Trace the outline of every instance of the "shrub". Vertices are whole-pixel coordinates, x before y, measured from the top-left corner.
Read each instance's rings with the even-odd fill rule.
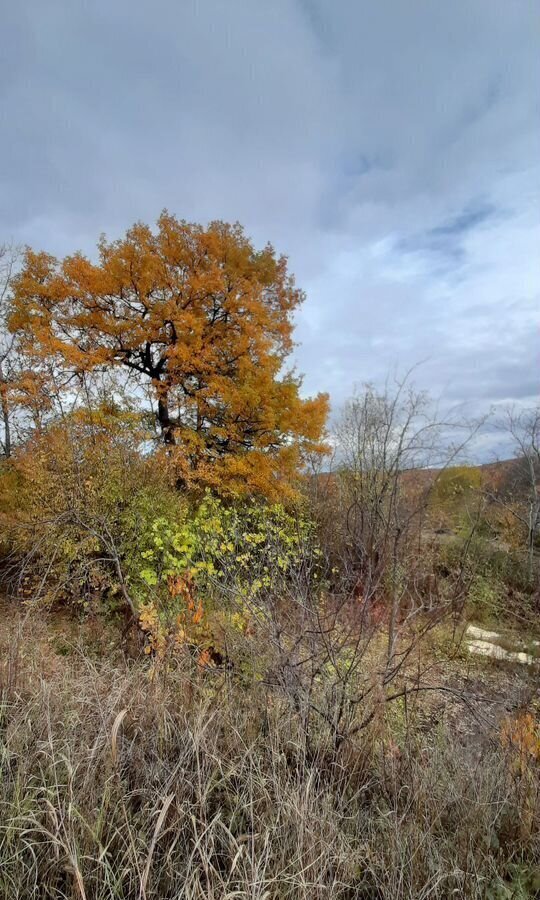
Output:
[[[459,519],[475,501],[482,484],[482,476],[481,471],[478,467],[466,466],[450,466],[439,473],[430,492],[429,505],[433,517],[446,518],[452,523],[456,523]]]
[[[163,459],[140,451],[144,432],[138,422],[118,413],[109,415],[103,427],[80,416],[49,430],[13,459],[0,481],[0,504],[18,592],[46,604],[60,601],[75,607],[108,615],[120,613],[138,622],[148,638],[146,650],[163,656],[167,650],[188,643],[203,652],[219,643],[214,629],[225,622],[240,631],[247,629],[254,612],[247,607],[264,591],[279,590],[279,585],[301,561],[303,553],[314,553],[314,532],[304,511],[262,501],[223,501],[208,491],[202,498],[182,492],[173,483]]]
[[[227,504],[207,491],[202,501],[184,508],[182,516],[147,518],[136,548],[127,561],[128,581],[141,615],[143,626],[150,636],[150,647],[163,655],[168,645],[195,641],[204,653],[205,644],[216,644],[216,636],[212,629],[212,614],[226,612],[232,625],[245,631],[254,613],[253,600],[265,591],[275,591],[294,568],[300,565],[303,552],[317,552],[313,545],[313,527],[305,516],[287,510],[280,504],[271,505],[253,501]]]
[[[13,457],[0,480],[0,512],[2,529],[12,560],[12,571],[18,587],[25,580],[32,595],[45,602],[62,601],[77,605],[92,604],[111,610],[126,601],[122,597],[119,564],[137,547],[140,533],[147,519],[163,508],[176,515],[184,501],[170,483],[166,470],[139,451],[144,434],[138,420],[131,421],[127,415],[109,413],[103,423],[95,413],[91,424],[79,415],[35,437],[29,445]]]

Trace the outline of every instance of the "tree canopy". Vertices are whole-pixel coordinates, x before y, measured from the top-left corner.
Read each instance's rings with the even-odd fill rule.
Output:
[[[139,222],[118,241],[99,240],[96,263],[79,253],[59,260],[48,254],[27,249],[21,271],[14,282],[10,329],[18,334],[25,351],[38,360],[52,359],[63,372],[90,373],[121,367],[129,372],[135,394],[149,392],[161,439],[185,482],[207,484],[239,493],[251,490],[273,495],[299,470],[304,453],[323,452],[322,438],[328,407],[326,394],[307,400],[300,397],[301,378],[283,368],[293,346],[293,315],[304,297],[289,273],[286,258],[277,256],[270,245],[257,252],[240,226],[215,221],[207,227],[182,221],[163,211],[154,230]]]

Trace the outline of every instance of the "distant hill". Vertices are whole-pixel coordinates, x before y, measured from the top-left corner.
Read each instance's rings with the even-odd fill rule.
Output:
[[[468,468],[480,471],[482,484],[485,489],[495,492],[511,492],[522,487],[527,476],[523,458],[513,458],[475,465],[467,466],[461,464],[448,468]],[[428,489],[442,470],[434,468],[418,468],[403,471],[402,476],[405,484],[409,487],[419,490]],[[324,472],[311,477],[321,492],[334,490],[339,472]]]

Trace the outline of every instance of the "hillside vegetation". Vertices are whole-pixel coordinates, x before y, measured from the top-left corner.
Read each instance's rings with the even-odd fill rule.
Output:
[[[303,398],[300,378],[286,367],[293,339],[292,316],[304,297],[271,246],[257,252],[239,226],[190,224],[163,213],[155,230],[137,224],[120,241],[99,243],[96,263],[77,255],[61,260],[29,249],[22,258],[4,250],[0,368],[2,455],[0,463],[0,541],[3,627],[0,636],[0,890],[5,898],[220,898],[307,898],[536,897],[540,889],[540,704],[538,674],[540,413],[510,410],[505,424],[516,458],[493,466],[467,466],[466,451],[480,424],[443,420],[408,380],[379,389],[368,384],[344,406],[330,437],[327,424],[328,397]],[[470,621],[494,629],[501,644],[523,648],[526,666],[473,656],[463,636]]]

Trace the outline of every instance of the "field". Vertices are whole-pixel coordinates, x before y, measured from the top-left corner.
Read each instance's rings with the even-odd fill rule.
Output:
[[[529,709],[539,708],[537,673],[531,668],[471,658],[460,639],[444,626],[430,635],[429,674],[442,690],[415,694],[379,714],[359,741],[333,755],[322,735],[308,748],[297,716],[263,686],[245,686],[232,672],[198,671],[183,665],[153,678],[145,662],[125,659],[118,629],[89,621],[78,624],[62,615],[21,617],[20,610],[6,603],[2,611],[2,681],[2,763],[0,859],[2,897],[136,898],[211,898],[534,897],[539,887],[538,830],[540,823],[539,750]]]

